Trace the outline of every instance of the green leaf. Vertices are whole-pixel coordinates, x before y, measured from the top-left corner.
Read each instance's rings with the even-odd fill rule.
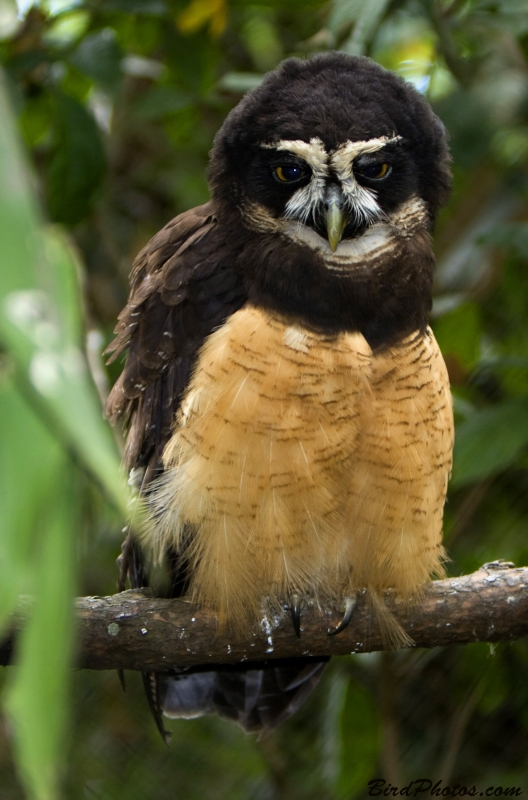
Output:
[[[332,663],[326,678],[330,686],[327,707],[322,729],[322,758],[321,769],[331,790],[327,795],[340,800],[351,800],[362,793],[367,782],[373,775],[378,759],[380,739],[380,723],[378,710],[372,694],[359,682],[352,677],[345,658]]]
[[[496,29],[502,29],[512,33],[520,37],[528,31],[528,15],[526,12],[526,4],[525,0],[501,0],[498,2],[495,0],[481,0],[475,4],[475,12],[489,11],[488,24]]]
[[[48,198],[50,213],[54,221],[73,225],[82,219],[88,212],[93,202],[95,193],[101,183],[105,170],[105,156],[100,134],[94,118],[77,100],[59,92],[54,97],[54,143],[53,154],[48,169]]]
[[[104,0],[101,6],[101,12],[122,12],[126,14],[135,14],[159,16],[164,16],[168,14],[167,3],[163,0]]]
[[[242,72],[228,72],[223,75],[218,84],[219,88],[236,93],[244,93],[258,87],[262,82],[264,76],[256,73]]]
[[[500,224],[495,227],[487,234],[479,239],[479,243],[487,245],[492,245],[506,249],[512,249],[518,252],[522,256],[528,257],[528,223],[518,222]]]
[[[443,122],[450,134],[450,144],[454,163],[459,169],[478,170],[477,165],[481,164],[483,158],[489,157],[488,152],[490,140],[496,128],[496,119],[490,112],[490,108],[483,101],[478,93],[459,88],[435,104],[435,111]]]
[[[58,442],[22,399],[11,379],[6,378],[0,386],[0,437],[2,444],[0,451],[0,575],[0,631],[5,627],[8,617],[12,612],[18,595],[33,592],[33,552],[40,533],[38,524],[54,495],[58,469],[64,454]]]
[[[8,73],[12,75],[15,79],[24,79],[30,73],[37,68],[46,64],[49,60],[49,56],[45,51],[29,49],[20,53],[16,53],[7,63],[6,68]]]
[[[0,275],[0,338],[12,355],[17,383],[22,388],[29,403],[52,428],[54,432],[100,482],[120,509],[125,510],[128,496],[119,473],[119,457],[108,425],[102,421],[99,401],[88,371],[81,344],[82,308],[75,256],[64,235],[52,230],[43,235],[33,198],[29,190],[30,183],[18,142],[15,138],[6,95],[0,83],[0,115],[4,123],[0,127],[0,261],[3,265]]]
[[[119,470],[119,459],[109,428],[102,420],[100,408],[81,347],[82,309],[75,257],[64,235],[52,230],[44,234],[30,189],[31,183],[15,132],[5,89],[0,81],[0,264],[0,341],[7,355],[0,395],[0,481],[3,494],[0,504],[0,625],[10,615],[17,594],[22,591],[36,594],[33,612],[19,640],[16,655],[19,669],[13,673],[7,704],[15,736],[15,758],[26,790],[31,800],[57,800],[65,730],[72,632],[73,567],[78,503],[74,489],[74,471],[69,454],[98,480],[124,515],[129,497]]]
[[[135,112],[140,116],[146,119],[158,119],[167,115],[188,107],[192,104],[193,99],[191,94],[182,91],[172,86],[159,86],[151,89],[137,101],[134,108]]]
[[[33,98],[27,98],[24,106],[21,111],[19,121],[22,133],[26,144],[31,148],[39,144],[47,135],[50,128],[52,117],[52,103],[48,93],[42,93]]]
[[[62,490],[54,493],[53,502],[49,502],[39,524],[39,537],[33,558],[39,565],[35,570],[34,603],[30,619],[19,638],[16,651],[17,670],[11,673],[7,691],[6,708],[13,724],[15,751],[20,774],[30,797],[36,800],[57,800],[67,724],[67,702],[70,688],[73,618],[75,531],[78,527],[75,498],[68,475],[67,461],[63,456],[60,482],[56,486]]]
[[[66,47],[78,40],[84,35],[90,24],[91,19],[90,14],[83,10],[70,7],[54,16],[46,30],[44,38],[46,42],[52,46]],[[53,9],[53,13],[57,13],[57,9]],[[73,7],[73,2],[67,4]]]
[[[103,422],[97,396],[87,369],[85,357],[79,346],[79,335],[81,327],[81,309],[74,254],[58,231],[50,231],[40,238],[43,254],[40,278],[36,288],[2,292],[2,281],[0,277],[0,332],[15,358],[18,367],[17,379],[31,405],[47,422],[66,448],[70,449],[100,482],[118,506],[125,512],[127,495],[119,480],[119,459],[109,427]]]
[[[372,694],[356,681],[350,679],[341,716],[341,745],[339,777],[337,783],[337,797],[348,800],[362,793],[369,779],[372,778],[377,765],[380,741],[380,731],[378,711]]]
[[[390,0],[370,0],[366,2],[362,0],[334,0],[328,23],[328,27],[331,32],[338,34],[340,30],[348,24],[353,23],[353,30],[349,37],[340,49],[351,54],[364,54],[368,43],[374,34],[389,5]]]
[[[482,329],[481,315],[477,304],[468,302],[461,305],[436,320],[433,326],[436,339],[444,356],[449,355],[455,356],[466,369],[470,370],[475,366],[479,358]]]
[[[106,28],[84,38],[69,58],[70,63],[108,92],[113,94],[118,88],[122,78],[121,62],[122,58],[122,53],[113,30]]]
[[[0,41],[10,37],[17,33],[22,24],[22,21],[19,16],[16,0],[1,0],[0,5]]]
[[[512,464],[522,449],[528,442],[528,398],[523,397],[508,401],[474,414],[457,427],[455,441],[453,474],[450,484],[455,488],[474,481],[483,479],[499,472]]]
[[[241,31],[241,36],[248,50],[257,69],[264,72],[275,67],[283,55],[283,49],[272,10],[261,6],[250,6],[246,11],[246,19]]]

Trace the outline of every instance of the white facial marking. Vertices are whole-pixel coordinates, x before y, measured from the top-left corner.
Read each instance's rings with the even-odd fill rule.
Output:
[[[301,140],[281,140],[277,143],[261,144],[263,148],[286,152],[302,159],[311,168],[312,176],[309,183],[296,191],[285,205],[285,216],[305,224],[310,214],[314,214],[325,198],[327,179],[332,172],[339,180],[349,213],[355,214],[360,221],[369,224],[382,219],[384,215],[377,201],[377,194],[375,190],[361,186],[354,177],[353,166],[354,159],[363,154],[377,152],[387,145],[402,140],[400,136],[382,137],[359,141],[348,141],[329,154],[320,138],[314,137],[308,142]]]
[[[419,228],[427,228],[430,220],[429,212],[425,201],[415,195],[413,195],[390,214],[389,219],[390,223],[397,229],[404,238],[411,238]]]
[[[377,194],[375,190],[361,186],[355,179],[353,175],[345,180],[340,180],[341,189],[347,202],[346,207],[353,211],[361,221],[370,224],[378,219],[383,218],[384,214],[377,201]]]
[[[420,230],[427,229],[429,216],[426,204],[421,198],[414,195],[389,214],[385,221],[372,224],[361,236],[341,241],[336,252],[332,253],[328,241],[311,228],[292,221],[283,220],[282,232],[297,241],[306,245],[320,253],[328,270],[337,274],[345,275],[357,270],[372,270],[380,257],[400,249],[403,245],[403,240],[410,238]]]
[[[326,262],[335,262],[336,265],[343,261],[343,266],[357,264],[364,265],[367,259],[378,255],[378,253],[390,246],[395,233],[389,224],[379,223],[373,225],[360,236],[352,239],[341,240],[337,252],[332,253],[328,241],[322,237],[311,228],[290,222],[284,225],[283,232],[293,239],[308,245],[311,249],[319,251]]]
[[[328,168],[328,157],[323,142],[315,136],[308,143],[301,140],[282,140],[278,143],[273,145],[262,145],[263,147],[287,152],[304,160],[312,170],[312,177],[309,183],[295,192],[285,206],[285,217],[297,219],[304,224],[308,218],[311,212],[315,212],[316,207],[324,198],[326,179],[329,175]]]
[[[354,159],[361,155],[377,152],[387,145],[402,140],[402,137],[396,136],[391,138],[383,136],[378,138],[362,141],[349,141],[340,146],[331,154],[330,163],[337,176],[342,180],[353,177],[353,163]]]
[[[285,209],[285,216],[288,218],[298,220],[301,224],[305,224],[311,212],[315,212],[319,204],[324,200],[325,190],[325,184],[324,180],[319,180],[314,177],[308,185],[297,190],[286,204]]]
[[[323,143],[318,137],[314,137],[308,142],[301,140],[280,140],[279,142],[271,144],[262,144],[261,147],[281,151],[285,151],[301,158],[310,166],[314,174],[326,177],[328,174],[328,157]]]
[[[359,155],[374,153],[380,150],[389,143],[398,141],[402,138],[398,136],[391,138],[385,136],[374,139],[354,142],[348,141],[335,150],[330,157],[331,167],[339,181],[344,195],[350,208],[363,222],[371,223],[384,217],[377,200],[377,192],[373,189],[361,186],[356,180],[353,170],[353,162]]]

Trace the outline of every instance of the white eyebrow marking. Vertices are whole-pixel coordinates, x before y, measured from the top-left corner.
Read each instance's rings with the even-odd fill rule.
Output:
[[[285,206],[285,217],[297,219],[302,225],[306,222],[311,212],[315,212],[318,205],[324,198],[326,179],[329,175],[328,164],[328,156],[323,143],[318,137],[314,137],[308,143],[302,140],[282,140],[273,144],[263,144],[262,147],[290,153],[303,159],[310,167],[312,171],[312,176],[309,183],[295,192]]]
[[[398,142],[403,138],[399,136],[392,137],[382,136],[382,137],[361,141],[349,141],[340,146],[331,154],[330,159],[331,166],[339,181],[344,195],[349,205],[362,220],[369,224],[384,217],[377,200],[377,193],[374,189],[361,186],[357,181],[353,172],[353,165],[354,159],[363,154],[377,152],[390,143]]]
[[[394,143],[402,140],[402,136],[395,136],[391,138],[383,136],[378,138],[362,141],[349,141],[338,147],[330,156],[330,162],[338,177],[342,180],[351,176],[352,172],[352,166],[354,159],[363,154],[376,152],[380,150],[388,144]]]
[[[260,146],[266,149],[274,149],[280,151],[286,151],[303,159],[311,168],[315,176],[328,176],[328,155],[321,139],[317,137],[313,137],[308,143],[302,140],[280,140],[279,142],[267,144],[261,144]]]

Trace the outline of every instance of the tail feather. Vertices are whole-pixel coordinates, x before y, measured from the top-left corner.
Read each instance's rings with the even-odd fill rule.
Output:
[[[160,708],[167,718],[191,718],[217,712],[221,717],[237,722],[247,732],[265,734],[279,726],[302,705],[315,688],[329,659],[300,659],[283,659],[240,665],[225,665],[212,670],[177,675],[166,673],[158,673]]]
[[[164,728],[163,717],[190,719],[213,713],[236,722],[247,732],[265,735],[280,725],[300,708],[318,684],[329,658],[299,658],[268,660],[259,662],[201,668],[179,674],[175,672],[143,672],[143,679],[145,690],[151,711],[163,739],[168,744],[172,735]],[[133,534],[129,533],[124,543],[120,567],[123,585],[127,574],[132,588],[148,586],[150,582],[145,569],[142,554]],[[168,552],[169,596],[179,596],[185,592],[187,581],[186,564],[180,555]],[[156,594],[165,594],[156,586]]]
[[[162,695],[164,695],[162,703],[162,713],[169,718],[178,718],[191,719],[214,712],[214,700],[216,672],[206,672],[174,677],[169,677],[164,673],[157,673],[158,680],[162,687]]]
[[[143,672],[142,675],[144,687],[151,712],[157,727],[166,745],[168,745],[172,736],[171,732],[165,729],[163,722],[163,713],[160,701],[160,692],[161,686],[159,678],[160,674],[153,672]]]

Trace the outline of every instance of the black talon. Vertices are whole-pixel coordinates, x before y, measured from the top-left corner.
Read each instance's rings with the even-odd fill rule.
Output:
[[[124,671],[125,670],[119,669],[117,671],[120,685],[123,692],[126,692],[126,687]]]
[[[121,553],[116,560],[116,562],[119,568],[119,576],[117,584],[118,593],[124,591],[129,569],[131,564],[134,541],[130,530],[126,528],[122,530],[126,535],[121,547]]]
[[[356,598],[346,598],[345,603],[345,612],[343,617],[340,623],[336,628],[332,630],[328,629],[328,635],[335,635],[343,631],[349,624],[354,610],[356,605]]]
[[[300,638],[301,634],[300,627],[300,599],[299,595],[295,594],[290,597],[290,608],[292,619],[294,629],[297,637]]]

